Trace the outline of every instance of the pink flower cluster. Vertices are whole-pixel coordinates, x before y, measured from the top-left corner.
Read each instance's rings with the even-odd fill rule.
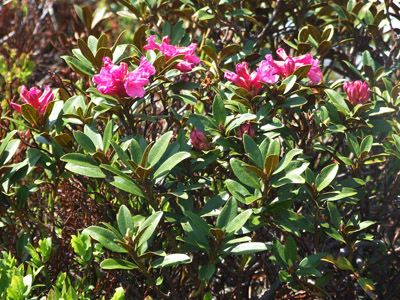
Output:
[[[169,44],[170,41],[168,36],[163,36],[161,45],[155,42],[155,34],[145,40],[149,43],[143,47],[146,50],[152,50],[157,49],[166,57],[166,61],[178,55],[185,55],[182,61],[178,63],[175,67],[177,69],[184,72],[188,72],[192,70],[194,66],[200,62],[200,58],[194,55],[196,49],[196,45],[194,42],[187,47],[177,47]]]
[[[120,66],[114,65],[109,57],[104,57],[103,59],[104,65],[99,74],[94,76],[93,81],[98,85],[97,88],[102,94],[123,97],[129,96],[133,98],[138,97],[143,97],[145,93],[144,86],[149,83],[149,77],[155,74],[155,68],[147,60],[143,55],[140,64],[136,70],[128,74],[128,65],[125,63],[121,63]]]
[[[24,84],[21,88],[20,97],[22,101],[26,104],[30,104],[32,106],[37,110],[39,115],[45,114],[44,113],[49,102],[50,102],[54,99],[54,95],[51,90],[50,86],[46,86],[44,92],[37,88],[33,86],[29,91]],[[11,107],[15,110],[21,113],[21,105],[17,104],[13,102],[10,102]]]
[[[251,92],[252,96],[257,95],[263,86],[259,82],[264,82],[270,84],[276,83],[279,78],[280,77],[284,78],[292,75],[295,70],[304,65],[311,65],[311,68],[307,75],[314,84],[319,83],[322,79],[323,75],[319,66],[319,61],[308,54],[296,57],[289,57],[283,48],[277,50],[278,56],[283,60],[281,61],[273,60],[272,55],[266,55],[264,60],[260,63],[259,68],[250,74],[249,72],[247,63],[245,62],[236,66],[236,73],[229,71],[225,71],[225,78],[239,86]]]
[[[343,87],[348,96],[348,100],[354,105],[367,103],[366,102],[370,96],[370,89],[367,83],[359,80],[356,80],[358,81],[352,82],[346,81]]]

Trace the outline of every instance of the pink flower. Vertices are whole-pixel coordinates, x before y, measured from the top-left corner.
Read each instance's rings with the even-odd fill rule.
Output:
[[[250,75],[247,62],[243,62],[241,65],[240,63],[236,65],[236,73],[230,71],[226,71],[224,77],[228,80],[232,82],[236,85],[250,91],[251,95],[253,96],[257,95],[260,91],[262,87],[262,86],[258,81],[260,80],[257,72],[252,72]]]
[[[307,75],[314,84],[319,83],[322,79],[323,75],[319,66],[319,59],[313,59],[312,55],[308,54],[292,58],[288,56],[283,48],[277,50],[278,56],[284,61],[277,61],[273,60],[270,54],[265,56],[266,60],[261,62],[260,66],[263,65],[268,66],[272,69],[276,70],[276,74],[280,75],[282,77],[287,77],[293,74],[294,71],[300,67],[306,65],[311,65],[311,69]]]
[[[146,50],[152,50],[157,49],[165,56],[167,61],[173,57],[180,55],[185,55],[182,61],[175,66],[175,68],[184,72],[188,72],[192,70],[194,66],[200,62],[200,58],[194,55],[196,49],[196,45],[194,42],[187,47],[177,47],[169,44],[169,37],[167,36],[163,37],[161,45],[157,44],[155,41],[155,34],[146,39],[148,43],[144,48]]]
[[[276,83],[279,78],[279,75],[275,75],[278,73],[278,70],[274,65],[273,61],[272,56],[267,57],[266,55],[267,60],[265,60],[261,61],[259,68],[258,67],[257,72],[259,80],[267,83],[272,84]]]
[[[253,127],[252,127],[250,123],[244,123],[239,127],[238,132],[237,131],[239,137],[242,138],[244,134],[246,134],[250,136],[250,137],[254,139],[255,135],[255,131]]]
[[[140,64],[138,68],[132,72],[128,74],[124,83],[124,87],[127,94],[132,98],[139,97],[139,98],[143,97],[145,93],[144,86],[149,83],[149,77],[155,74],[155,68],[147,60],[143,55]]]
[[[104,57],[103,59],[104,65],[99,74],[94,76],[93,81],[98,85],[97,89],[103,94],[121,97],[129,96],[133,98],[138,97],[143,97],[145,93],[144,86],[149,83],[149,77],[155,74],[155,69],[147,60],[143,55],[139,68],[128,74],[128,65],[125,63],[121,63],[120,66],[114,65],[109,57]]]
[[[128,69],[128,65],[125,63],[121,63],[120,66],[114,65],[109,57],[104,57],[103,59],[104,65],[99,74],[93,76],[93,82],[97,84],[97,88],[102,94],[123,97],[127,96],[124,86],[124,82],[127,75]]]
[[[352,82],[346,81],[343,87],[348,96],[348,100],[354,105],[367,103],[366,102],[370,96],[370,89],[367,83],[359,80],[356,80],[358,81]]]
[[[21,88],[20,97],[22,101],[26,104],[30,104],[32,106],[37,110],[39,115],[45,114],[44,113],[48,104],[48,103],[54,99],[54,95],[51,90],[50,86],[46,86],[43,93],[39,88],[33,87],[29,90],[23,85]],[[13,102],[10,102],[11,107],[15,110],[21,113],[21,105],[17,104]]]
[[[203,150],[210,150],[211,148],[211,147],[204,133],[199,130],[193,130],[190,134],[190,139],[192,144],[194,148],[200,151]]]

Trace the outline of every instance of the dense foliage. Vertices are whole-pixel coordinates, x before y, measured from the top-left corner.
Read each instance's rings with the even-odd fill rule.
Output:
[[[0,250],[0,299],[46,299],[396,299],[400,293],[399,197],[400,193],[400,66],[399,28],[400,8],[394,1],[288,0],[266,1],[125,0],[109,1],[59,1],[19,0],[0,3]]]

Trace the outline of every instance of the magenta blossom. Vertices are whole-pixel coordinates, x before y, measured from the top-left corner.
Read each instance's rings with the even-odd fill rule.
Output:
[[[147,40],[148,44],[142,48],[146,50],[152,50],[157,49],[165,56],[167,61],[173,57],[180,55],[185,55],[182,61],[174,67],[179,70],[184,72],[188,72],[192,70],[194,66],[200,62],[200,58],[194,55],[196,49],[196,45],[194,42],[187,47],[177,47],[169,44],[169,36],[163,36],[161,45],[155,42],[155,35],[151,35]]]
[[[367,83],[359,80],[356,80],[358,81],[352,82],[346,81],[343,87],[348,96],[348,100],[354,105],[367,103],[366,102],[370,96],[370,89]]]
[[[254,139],[255,135],[255,131],[253,127],[250,123],[243,123],[239,128],[237,132],[239,137],[242,138],[244,134],[246,134],[250,136],[250,137]]]
[[[133,98],[138,97],[143,97],[145,93],[144,86],[149,83],[149,77],[155,74],[155,69],[153,65],[149,63],[145,57],[143,56],[140,64],[138,68],[132,72],[127,75],[124,85],[126,92],[129,96]]]
[[[54,95],[51,90],[50,86],[46,86],[43,93],[39,88],[33,87],[29,90],[23,85],[21,88],[20,97],[22,101],[26,104],[30,104],[32,106],[37,110],[39,115],[45,114],[44,113],[49,102],[50,102],[54,99]],[[17,104],[13,102],[10,102],[11,107],[15,110],[21,113],[21,105]]]
[[[120,66],[114,65],[109,57],[104,57],[103,59],[104,65],[99,74],[94,76],[93,81],[97,84],[97,88],[102,94],[123,97],[129,96],[133,98],[138,97],[143,97],[145,93],[144,86],[149,83],[149,77],[155,74],[155,69],[147,60],[143,55],[139,68],[128,74],[128,65],[125,63],[121,63]]]
[[[211,147],[206,137],[202,131],[198,130],[193,130],[190,134],[190,139],[191,143],[195,149],[200,150],[198,151],[205,150],[210,150],[211,148]]]
[[[258,94],[262,87],[262,86],[258,81],[260,80],[257,72],[252,72],[250,75],[247,62],[243,62],[236,65],[236,73],[230,71],[226,71],[224,77],[228,80],[234,83],[234,84],[247,90],[251,93],[252,97]]]
[[[103,59],[104,65],[98,75],[94,75],[93,82],[97,84],[97,88],[102,94],[123,97],[127,96],[124,86],[124,82],[127,75],[128,69],[128,65],[125,63],[121,63],[120,66],[114,65],[109,57],[104,57]]]
[[[311,69],[307,75],[310,80],[315,84],[319,83],[322,79],[323,75],[319,66],[319,59],[313,59],[312,55],[308,54],[292,58],[288,56],[283,48],[277,50],[278,56],[284,61],[276,61],[272,59],[272,55],[269,54],[265,56],[266,60],[260,63],[260,67],[263,65],[268,66],[272,69],[276,70],[276,74],[280,75],[282,77],[287,77],[293,74],[294,71],[300,67],[306,65],[311,65]]]

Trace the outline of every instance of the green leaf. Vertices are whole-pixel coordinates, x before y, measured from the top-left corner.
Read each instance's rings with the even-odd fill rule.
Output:
[[[191,263],[191,259],[188,255],[184,254],[171,254],[164,257],[157,259],[151,263],[151,267],[156,268],[168,267],[183,264]]]
[[[338,164],[331,164],[333,165],[329,165],[322,169],[321,173],[316,177],[316,186],[318,191],[320,192],[330,184],[336,176],[337,172],[338,172],[339,166]]]
[[[115,240],[119,240],[117,236],[111,231],[107,229],[97,226],[91,226],[82,231],[89,235],[94,239],[99,242],[102,246],[112,251],[120,253],[126,253],[127,251],[116,243]]]
[[[109,148],[113,135],[113,120],[110,120],[107,124],[105,129],[104,131],[104,135],[102,141],[103,139],[103,151],[106,152]]]
[[[175,24],[171,32],[172,32],[171,36],[170,37],[170,44],[172,45],[176,44],[180,41],[183,36],[185,32],[185,24],[183,20],[181,20]]]
[[[368,50],[365,50],[362,55],[363,63],[364,67],[365,66],[367,65],[371,67],[374,72],[375,72],[376,68],[375,67],[375,62],[370,53]]]
[[[19,275],[14,275],[12,277],[10,286],[7,289],[7,299],[12,300],[23,300],[24,298],[23,294],[24,296],[25,286],[23,281],[23,277]]]
[[[139,267],[135,264],[129,261],[127,261],[123,259],[117,259],[109,258],[104,260],[100,263],[100,267],[103,269],[108,269],[106,270],[113,269],[119,269],[130,270],[138,268]]]
[[[252,213],[252,209],[247,209],[247,210],[236,216],[229,224],[226,229],[227,233],[235,233],[243,227],[249,218]]]
[[[91,140],[94,144],[96,148],[104,150],[103,149],[103,142],[102,135],[98,132],[97,128],[93,125],[85,125],[84,128],[84,132]]]
[[[302,97],[293,97],[286,99],[284,103],[281,106],[281,107],[286,108],[292,108],[301,106],[307,103],[308,102],[306,98]]]
[[[118,157],[124,164],[126,166],[134,172],[135,172],[135,170],[131,165],[129,162],[129,158],[127,154],[125,152],[118,144],[113,141],[111,141],[111,143]]]
[[[249,186],[257,189],[261,187],[260,186],[257,175],[252,172],[243,166],[242,165],[242,161],[238,160],[239,159],[232,158],[230,161],[231,166],[234,173],[237,178],[243,183]]]
[[[321,263],[321,258],[325,257],[329,253],[316,253],[318,254],[313,254],[306,257],[299,263],[298,268],[295,273],[301,276],[315,276],[320,277],[321,273],[316,269]]]
[[[148,166],[154,166],[161,158],[167,149],[169,142],[172,137],[173,132],[169,131],[160,137],[152,147],[149,153],[148,160],[147,162]],[[142,166],[145,167],[147,166]]]
[[[263,160],[261,152],[258,147],[254,140],[249,136],[249,135],[245,134],[243,136],[243,142],[246,153],[248,154],[250,158],[258,167],[262,168],[263,166]]]
[[[117,215],[117,220],[118,226],[120,233],[124,236],[126,235],[128,228],[132,233],[134,230],[134,225],[132,216],[128,208],[124,205],[122,205],[119,210],[118,214]]]
[[[332,223],[335,227],[336,229],[340,229],[341,217],[341,215],[339,211],[336,207],[332,202],[328,202],[327,204],[330,216],[330,219]]]
[[[163,211],[158,211],[153,214],[146,219],[139,227],[137,235],[138,234],[140,234],[144,229],[144,232],[139,240],[137,247],[143,249],[141,249],[141,253],[142,253],[147,250],[148,247],[151,241],[152,236],[155,234],[155,230],[163,215]]]
[[[299,155],[304,151],[301,149],[293,149],[289,151],[285,156],[279,163],[276,167],[273,173],[273,175],[278,173],[285,169],[293,159],[295,156]]]
[[[297,259],[298,254],[297,251],[297,247],[295,241],[291,235],[288,235],[286,239],[286,242],[284,251],[285,255],[285,259],[287,262],[289,266],[291,266],[295,264]]]
[[[123,288],[121,287],[117,287],[119,288],[116,288],[115,292],[112,298],[110,299],[113,300],[125,300],[125,292]]]
[[[329,98],[339,111],[344,112],[345,114],[349,113],[349,109],[343,97],[337,92],[333,90],[327,89],[326,88],[325,92]]]
[[[361,153],[360,148],[360,147],[356,138],[357,137],[355,137],[349,133],[346,134],[348,145],[353,153],[357,156],[355,157],[359,157]]]
[[[29,123],[34,125],[34,126],[38,127],[38,120],[39,118],[37,110],[31,105],[29,104],[24,104],[22,105],[21,106],[21,111],[22,115]]]
[[[106,177],[100,168],[97,162],[88,156],[80,153],[70,153],[60,157],[61,161],[67,162],[65,168],[70,171],[78,174],[90,177],[97,178],[104,178]]]
[[[214,118],[218,124],[225,124],[226,116],[226,111],[223,100],[222,99],[219,95],[216,95],[214,98],[212,106],[212,111]]]
[[[126,174],[115,168],[109,165],[103,164],[100,167],[115,174],[119,176],[109,177],[105,179],[111,184],[116,187],[134,195],[142,197],[146,197],[146,196],[138,184]]]
[[[75,138],[75,139],[81,147],[89,153],[92,154],[96,152],[96,148],[91,139],[84,133],[80,131],[74,131],[73,134]]]
[[[268,250],[272,249],[271,245],[259,242],[247,242],[249,243],[244,243],[227,248],[222,251],[225,253],[235,255],[242,255],[251,254]]]
[[[345,60],[342,61],[358,76],[361,80],[366,81],[366,79],[356,67],[349,62]]]
[[[232,196],[226,203],[220,214],[218,216],[216,223],[216,228],[218,228],[223,229],[227,227],[236,216],[237,214],[237,203],[236,201]]]
[[[338,258],[336,259],[330,254],[322,258],[321,259],[321,260],[329,262],[335,265],[340,269],[345,270],[349,270],[353,272],[354,272],[354,269],[349,260],[342,256],[338,256]]]
[[[205,220],[196,214],[190,211],[186,211],[185,214],[189,219],[193,225],[195,225],[196,228],[193,229],[199,229],[202,233],[202,234],[207,236],[211,238],[213,238],[213,236],[210,232],[209,230],[211,227]]]
[[[374,293],[373,292],[374,289],[373,282],[367,278],[363,277],[359,277],[358,276],[357,281],[362,288],[369,297],[374,300],[377,299],[378,299],[378,295],[377,295]]]
[[[274,255],[278,263],[281,267],[285,269],[287,268],[287,264],[285,256],[285,251],[283,246],[279,241],[278,239],[273,239],[273,243],[272,250],[273,248]]]
[[[368,135],[363,139],[361,143],[360,148],[361,153],[366,152],[368,153],[371,150],[373,142],[373,137],[372,135]]]
[[[87,76],[93,77],[95,74],[94,70],[92,69],[91,65],[90,65],[79,60],[73,57],[67,56],[63,56],[60,58],[64,59],[67,64],[74,70],[80,74],[84,76],[85,75],[89,75]]]
[[[153,176],[154,179],[165,176],[177,165],[182,161],[190,157],[190,153],[186,152],[177,152],[160,165],[160,166],[155,172]]]
[[[297,76],[295,75],[290,75],[290,76],[286,78],[286,79],[282,81],[282,85],[285,84],[286,86],[284,93],[285,94],[287,93],[292,89],[296,82],[297,78]]]

